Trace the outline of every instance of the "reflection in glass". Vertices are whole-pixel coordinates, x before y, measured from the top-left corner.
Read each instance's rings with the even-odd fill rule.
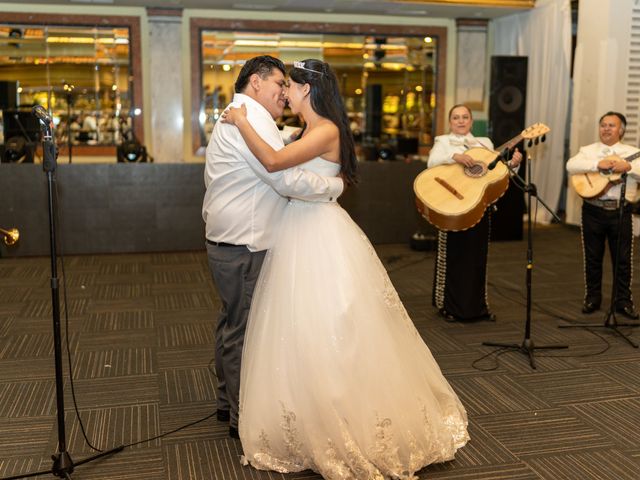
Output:
[[[34,104],[39,104],[50,110],[55,124],[57,141],[63,145],[117,145],[132,135],[130,110],[131,102],[129,81],[130,63],[129,28],[66,26],[0,25],[0,107],[4,121],[3,136],[25,136],[18,125],[18,132],[6,130],[7,118],[15,118],[16,112],[29,111]],[[1,144],[9,138],[2,138]]]
[[[426,152],[426,147],[432,145],[436,103],[435,88],[437,40],[430,37],[369,36],[338,34],[305,34],[216,31],[204,30],[201,34],[202,72],[200,111],[198,113],[201,144],[206,145],[214,125],[224,108],[233,96],[235,79],[245,61],[257,55],[268,54],[281,59],[288,67],[295,61],[310,58],[321,59],[329,63],[336,72],[358,148],[359,158],[368,160],[406,158],[412,158]],[[298,126],[298,119],[286,110],[285,115],[277,121],[282,126]]]

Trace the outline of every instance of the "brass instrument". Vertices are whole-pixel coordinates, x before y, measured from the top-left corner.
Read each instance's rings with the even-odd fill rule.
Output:
[[[11,246],[17,243],[19,239],[20,235],[18,229],[14,228],[7,230],[0,228],[0,232],[3,236],[4,242],[7,246]]]

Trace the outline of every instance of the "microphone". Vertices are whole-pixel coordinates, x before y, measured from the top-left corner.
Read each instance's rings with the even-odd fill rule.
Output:
[[[37,105],[32,108],[32,112],[38,119],[47,124],[50,124],[52,120],[47,111],[41,105]]]
[[[40,123],[41,131],[43,135],[45,140],[49,139],[50,140],[52,136],[51,129],[52,120],[50,116],[46,110],[41,105],[37,105],[32,107],[32,113],[39,119]]]

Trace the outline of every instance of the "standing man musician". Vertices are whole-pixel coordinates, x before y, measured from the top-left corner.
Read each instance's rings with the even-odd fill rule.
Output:
[[[289,197],[305,199],[309,201],[332,201],[342,193],[344,186],[341,177],[325,177],[296,167],[269,174],[249,149],[235,125],[218,122],[214,128],[206,151],[205,178],[206,191],[203,204],[203,218],[206,224],[206,245],[210,270],[222,304],[215,333],[215,363],[218,382],[217,391],[217,417],[219,421],[230,421],[229,436],[237,438],[241,358],[248,315],[253,293],[267,249],[271,247]],[[285,92],[286,84],[284,64],[276,58],[266,55],[249,59],[241,70],[235,84],[235,93],[231,106],[246,105],[248,120],[261,137],[275,149],[283,148],[284,144],[274,120],[282,115],[285,105]]]
[[[623,158],[636,153],[639,149],[619,142],[623,138],[627,120],[621,113],[609,111],[599,119],[599,135],[600,141],[580,148],[579,152],[566,163],[567,172],[572,175],[588,172],[608,171],[618,173],[627,173],[626,188],[622,220],[619,215],[621,184],[613,185],[600,196],[592,199],[584,199],[582,207],[582,238],[585,273],[585,296],[582,312],[586,314],[592,313],[600,308],[602,299],[602,277],[605,243],[608,241],[612,264],[617,259],[616,269],[617,275],[615,306],[615,311],[632,320],[640,317],[634,306],[630,288],[632,280],[632,227],[631,204],[636,195],[637,183],[640,179],[640,159],[629,162]],[[620,244],[620,251],[616,250]]]

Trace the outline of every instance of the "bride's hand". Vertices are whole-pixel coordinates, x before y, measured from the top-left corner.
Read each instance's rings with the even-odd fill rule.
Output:
[[[247,110],[245,104],[241,104],[239,108],[232,107],[228,107],[221,116],[221,122],[231,124],[237,126],[238,123],[247,117]]]

